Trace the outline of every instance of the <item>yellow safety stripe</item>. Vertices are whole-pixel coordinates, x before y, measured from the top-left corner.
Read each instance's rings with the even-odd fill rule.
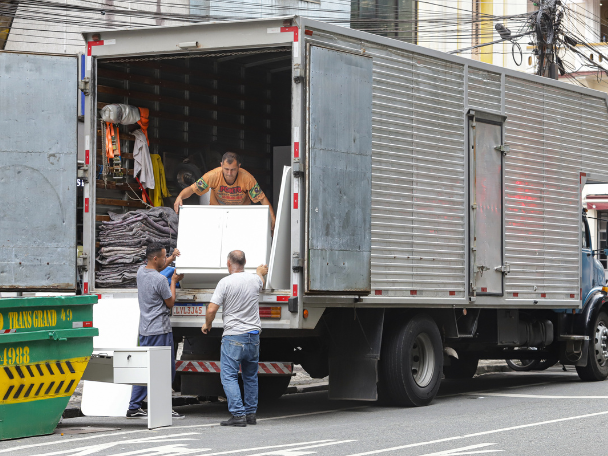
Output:
[[[47,361],[23,365],[5,366],[0,366],[0,404],[8,404],[33,401],[52,398],[71,396],[79,382],[89,361],[88,357],[56,361]]]

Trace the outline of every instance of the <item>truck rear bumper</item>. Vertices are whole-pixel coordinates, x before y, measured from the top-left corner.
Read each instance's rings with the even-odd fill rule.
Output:
[[[176,363],[176,372],[186,373],[219,374],[221,371],[221,366],[220,361],[204,361],[178,360]],[[285,376],[291,376],[293,373],[293,363],[283,362],[258,362],[258,376],[272,375],[276,376],[280,375]]]

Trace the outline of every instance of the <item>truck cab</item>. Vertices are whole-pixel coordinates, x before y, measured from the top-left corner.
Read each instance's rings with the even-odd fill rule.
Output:
[[[582,214],[581,229],[581,238],[582,242],[581,251],[581,299],[584,304],[594,288],[603,287],[606,283],[605,274],[603,266],[597,258],[597,252],[592,249],[591,235],[586,210],[584,209]]]

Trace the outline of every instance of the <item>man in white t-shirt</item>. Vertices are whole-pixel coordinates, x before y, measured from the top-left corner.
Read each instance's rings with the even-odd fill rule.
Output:
[[[227,264],[230,275],[220,280],[206,310],[206,321],[201,330],[205,335],[209,332],[219,307],[223,306],[222,314],[224,329],[221,345],[221,381],[228,400],[228,408],[232,416],[229,420],[221,422],[221,426],[234,426],[243,427],[249,424],[256,424],[256,415],[258,399],[258,370],[261,321],[259,315],[259,294],[264,285],[264,277],[268,272],[267,265],[259,265],[255,274],[243,272],[246,261],[244,252],[236,250],[229,253]],[[244,399],[241,395],[238,380],[239,366],[241,367],[244,390]]]

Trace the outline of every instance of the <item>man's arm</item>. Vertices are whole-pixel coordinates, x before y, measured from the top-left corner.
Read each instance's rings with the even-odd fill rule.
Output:
[[[266,276],[268,272],[268,266],[266,265],[259,265],[256,270],[256,274],[259,276],[262,281],[263,287],[265,284],[265,280],[264,276]]]
[[[177,275],[174,271],[174,273],[171,279],[171,283],[170,287],[171,293],[171,297],[167,299],[163,300],[169,309],[173,308],[175,303],[176,295],[176,284],[183,279],[184,275],[184,274]]]
[[[165,263],[163,269],[167,268],[177,257],[181,255],[181,253],[176,247],[173,251],[172,255],[166,258]]]
[[[204,325],[202,326],[201,331],[206,335],[210,331],[217,312],[220,306],[212,302],[207,305],[206,312],[206,320]]]
[[[271,218],[271,230],[274,231],[275,224],[276,220],[274,211],[272,206],[270,202],[266,196],[264,196],[264,198],[259,202],[263,205],[265,205],[269,207],[270,214]]]
[[[179,210],[179,207],[183,205],[183,200],[188,198],[194,194],[195,193],[191,186],[189,186],[182,190],[176,199],[174,205],[174,209],[177,214]]]

